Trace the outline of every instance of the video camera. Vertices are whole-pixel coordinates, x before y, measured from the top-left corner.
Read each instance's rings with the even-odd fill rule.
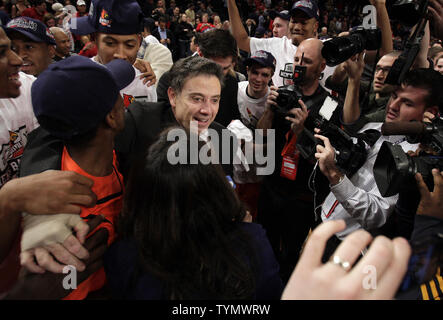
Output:
[[[381,42],[381,33],[380,29],[364,29],[363,27],[359,27],[354,30],[352,30],[348,36],[339,37],[335,37],[323,43],[322,55],[325,59],[328,66],[335,66],[347,60],[356,54],[360,53],[364,50],[376,50],[380,48]]]
[[[382,196],[387,197],[394,195],[401,191],[417,189],[414,177],[417,172],[421,174],[430,191],[433,190],[433,182],[432,169],[436,168],[443,172],[443,117],[436,117],[431,123],[411,122],[401,122],[385,123],[382,128],[383,135],[396,135],[403,134],[407,135],[407,141],[411,143],[420,143],[428,152],[421,151],[418,157],[412,157],[405,153],[400,145],[394,145],[388,141],[383,142],[374,165],[374,174],[376,183]]]
[[[366,159],[367,155],[366,146],[363,140],[357,137],[353,137],[336,125],[330,122],[332,115],[338,104],[335,100],[328,96],[319,112],[319,116],[314,121],[314,126],[321,130],[321,135],[328,137],[332,145],[336,151],[336,164],[343,172],[349,176],[351,176],[362,166]],[[318,144],[323,145],[323,141],[314,137],[314,134],[305,127],[301,135],[297,140],[297,148],[305,159],[315,162],[316,147]]]

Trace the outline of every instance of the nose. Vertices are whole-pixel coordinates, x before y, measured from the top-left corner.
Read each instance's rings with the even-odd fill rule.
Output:
[[[375,75],[376,78],[379,79],[383,79],[385,77],[385,73],[384,73],[383,69],[378,69],[380,70],[376,70]]]
[[[18,54],[11,50],[9,50],[8,57],[8,61],[10,65],[14,66],[18,66],[18,67],[22,65],[23,64],[23,60],[22,59]]]
[[[201,107],[199,111],[200,113],[205,115],[209,114],[210,107],[209,105],[209,101],[205,99],[202,103]]]
[[[116,51],[114,53],[113,57],[117,59],[120,59],[127,60],[127,57],[125,53],[123,45],[121,44],[122,45],[118,45]]]
[[[390,109],[394,111],[398,111],[400,108],[400,100],[397,96],[397,98],[391,98],[391,102],[389,106]]]

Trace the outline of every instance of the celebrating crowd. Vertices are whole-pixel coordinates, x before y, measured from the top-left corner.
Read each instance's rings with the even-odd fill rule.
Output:
[[[377,0],[363,2],[302,0],[298,1],[244,0],[209,1],[121,0],[0,0],[0,299],[102,299],[213,299],[401,299],[436,300],[442,298],[443,226],[443,0],[406,1],[414,6]],[[364,285],[369,267],[376,271],[376,286]],[[77,274],[67,285],[67,269]]]

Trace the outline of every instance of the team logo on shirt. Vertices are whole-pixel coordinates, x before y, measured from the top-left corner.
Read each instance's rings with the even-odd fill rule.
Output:
[[[0,186],[1,186],[11,179],[16,177],[18,173],[20,159],[23,153],[27,140],[27,133],[26,126],[21,126],[18,130],[14,131],[9,131],[9,140],[6,144],[0,145]]]
[[[131,95],[125,94],[123,94],[124,104],[125,107],[127,107],[135,101],[135,97]]]

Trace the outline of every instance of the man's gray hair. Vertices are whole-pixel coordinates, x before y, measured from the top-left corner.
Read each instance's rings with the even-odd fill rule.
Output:
[[[222,87],[223,87],[224,83],[224,78],[222,68],[216,63],[208,59],[198,56],[192,56],[185,58],[181,59],[176,62],[171,69],[172,80],[171,81],[170,86],[177,94],[181,92],[183,88],[186,81],[191,78],[202,75],[210,76],[214,76],[218,78]]]

